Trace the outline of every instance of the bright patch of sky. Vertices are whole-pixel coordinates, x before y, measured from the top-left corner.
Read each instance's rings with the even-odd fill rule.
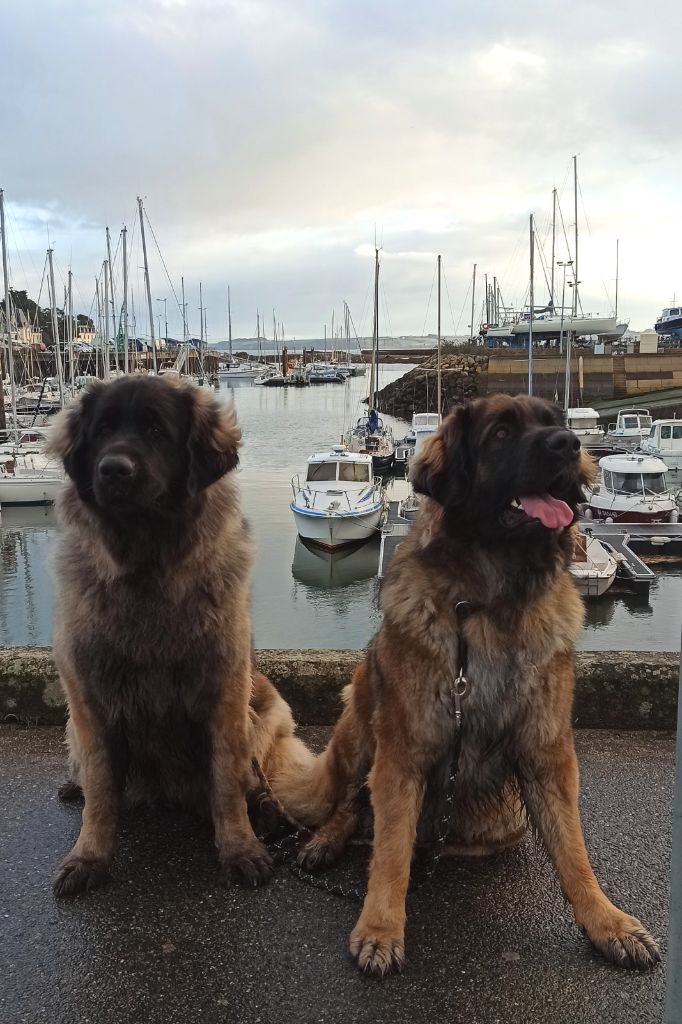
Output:
[[[682,192],[680,185],[682,81],[675,71],[682,8],[671,0],[654,0],[644,9],[636,0],[541,0],[415,3],[408,0],[119,0],[36,0],[4,9],[0,71],[1,181],[7,200],[13,286],[38,294],[47,239],[54,248],[59,289],[72,265],[78,309],[91,309],[109,225],[115,252],[121,226],[127,225],[139,333],[146,332],[135,196],[142,195],[177,296],[184,274],[191,329],[198,333],[198,285],[202,281],[209,337],[225,338],[227,283],[231,285],[235,335],[254,335],[257,307],[271,324],[273,306],[289,337],[319,337],[347,299],[360,333],[370,332],[372,262],[375,236],[383,251],[384,332],[415,334],[436,329],[433,300],[426,315],[437,253],[442,253],[447,285],[445,331],[468,334],[472,267],[498,278],[506,302],[523,303],[528,279],[528,215],[535,213],[541,245],[535,286],[540,302],[546,297],[544,263],[550,262],[551,189],[558,188],[563,224],[573,250],[572,154],[578,153],[581,297],[584,309],[608,314],[613,310],[616,239],[620,240],[619,314],[638,329],[650,327],[663,306],[682,295]],[[168,298],[169,333],[179,336],[182,319],[153,240],[149,239],[153,298]],[[556,259],[568,256],[561,227]],[[114,272],[120,293],[120,248]]]

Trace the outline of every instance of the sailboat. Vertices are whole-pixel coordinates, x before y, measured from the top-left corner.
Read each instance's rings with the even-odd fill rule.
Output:
[[[245,363],[235,359],[233,353],[230,289],[228,284],[228,334],[229,358],[227,364],[222,364],[219,370],[219,378],[233,381],[242,380],[253,380],[260,375],[264,367],[257,363],[253,364],[249,362]],[[257,335],[260,336],[259,314],[257,314]]]
[[[367,415],[360,417],[346,437],[346,445],[353,452],[371,455],[374,471],[378,473],[391,471],[394,460],[394,443],[391,428],[385,425],[376,408],[376,398],[378,387],[379,291],[379,250],[375,247],[374,302],[372,357],[371,361]]]
[[[554,261],[556,229],[557,189],[553,190],[551,277],[548,303],[542,307],[531,304],[529,310],[517,311],[501,306],[497,282],[492,298],[486,294],[486,304],[487,316],[496,322],[482,324],[481,333],[490,347],[503,344],[515,347],[525,347],[529,335],[534,336],[537,342],[560,345],[564,332],[570,333],[574,342],[580,337],[594,337],[602,341],[618,340],[624,333],[629,324],[618,320],[617,299],[613,315],[601,316],[582,312],[579,307],[578,290],[579,281],[578,276],[578,190],[577,159],[574,155],[573,161],[575,234],[574,239],[574,259],[569,261],[574,273],[573,297],[570,310],[565,312],[562,298],[561,308],[557,308],[554,283],[555,277]]]
[[[14,438],[0,452],[0,505],[28,505],[51,504],[63,485],[64,473],[60,467],[43,454],[20,444],[18,428],[12,335],[11,330],[10,295],[5,224],[4,192],[0,188],[0,241],[2,252],[3,280],[4,284],[7,366],[9,377],[10,397]],[[53,334],[60,395],[63,404],[64,394],[55,297],[52,250],[48,249]]]

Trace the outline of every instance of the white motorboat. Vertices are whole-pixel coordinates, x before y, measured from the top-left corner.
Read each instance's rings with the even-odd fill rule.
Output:
[[[234,361],[230,360],[228,363],[219,365],[218,375],[220,379],[229,380],[253,380],[263,374],[265,368],[263,364],[247,362]]]
[[[380,483],[374,479],[371,456],[350,452],[341,445],[328,452],[315,453],[308,460],[305,482],[297,475],[292,480],[293,500],[290,504],[299,536],[329,550],[371,537],[379,527],[384,513],[384,501]]]
[[[616,577],[618,564],[610,550],[595,537],[587,533],[579,533],[576,537],[573,560],[569,568],[573,580],[582,597],[600,597],[610,588]]]
[[[266,369],[258,376],[253,381],[254,385],[270,387],[284,387],[287,383],[287,379],[278,367],[273,364]]]
[[[618,411],[616,423],[609,424],[606,438],[609,442],[632,447],[639,447],[644,439],[649,434],[652,424],[652,418],[648,410],[632,408]]]
[[[673,492],[669,489],[666,479],[668,468],[661,459],[643,454],[626,453],[606,456],[599,460],[601,474],[599,483],[591,490],[585,513],[585,518],[627,523],[655,523],[678,522],[679,511]]]
[[[642,439],[641,446],[641,451],[661,459],[672,474],[678,475],[682,474],[682,420],[667,419],[653,421],[650,434]]]
[[[599,425],[599,415],[597,411],[591,408],[576,407],[578,408],[569,408],[566,412],[566,424],[580,440],[582,446],[586,447],[604,444],[605,432]]]
[[[394,469],[397,471],[401,469],[406,470],[409,461],[420,448],[424,441],[435,433],[440,424],[440,419],[437,413],[415,413],[412,418],[412,427],[401,441],[394,441]]]
[[[56,463],[47,456],[39,453],[17,449],[13,452],[4,451],[0,456],[0,506],[23,506],[53,504],[64,482],[64,472]]]

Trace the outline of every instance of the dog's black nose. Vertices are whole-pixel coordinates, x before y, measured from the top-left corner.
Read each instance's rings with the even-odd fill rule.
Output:
[[[547,436],[546,443],[551,452],[561,455],[567,456],[572,454],[577,455],[580,449],[580,441],[573,431],[565,428],[559,428],[554,430]]]
[[[100,477],[105,480],[112,481],[122,481],[133,476],[135,469],[133,461],[125,455],[119,454],[113,454],[105,456],[100,462],[98,469]]]

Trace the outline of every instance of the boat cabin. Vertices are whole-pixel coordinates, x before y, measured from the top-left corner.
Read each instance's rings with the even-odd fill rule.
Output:
[[[412,428],[415,438],[415,445],[417,452],[425,440],[436,432],[440,424],[440,417],[438,413],[414,413],[412,420]]]
[[[568,428],[575,430],[582,430],[587,429],[594,430],[599,428],[599,415],[597,411],[591,408],[577,407],[579,408],[568,408],[566,420]]]
[[[338,482],[345,488],[350,484],[368,484],[373,481],[372,462],[371,456],[352,453],[341,447],[333,449],[331,453],[321,453],[311,456],[308,460],[306,479],[307,484]]]
[[[618,411],[617,420],[615,424],[609,424],[609,431],[612,435],[625,438],[629,437],[633,438],[642,437],[649,434],[652,424],[652,418],[648,410],[644,409],[627,409]]]
[[[663,461],[655,457],[629,455],[617,456],[602,457],[599,464],[602,472],[601,489],[616,495],[636,495],[646,497],[668,494],[668,488],[666,480],[667,467]]]
[[[649,436],[643,439],[641,445],[642,450],[663,460],[668,468],[676,473],[682,470],[682,420],[664,419],[654,421]]]

